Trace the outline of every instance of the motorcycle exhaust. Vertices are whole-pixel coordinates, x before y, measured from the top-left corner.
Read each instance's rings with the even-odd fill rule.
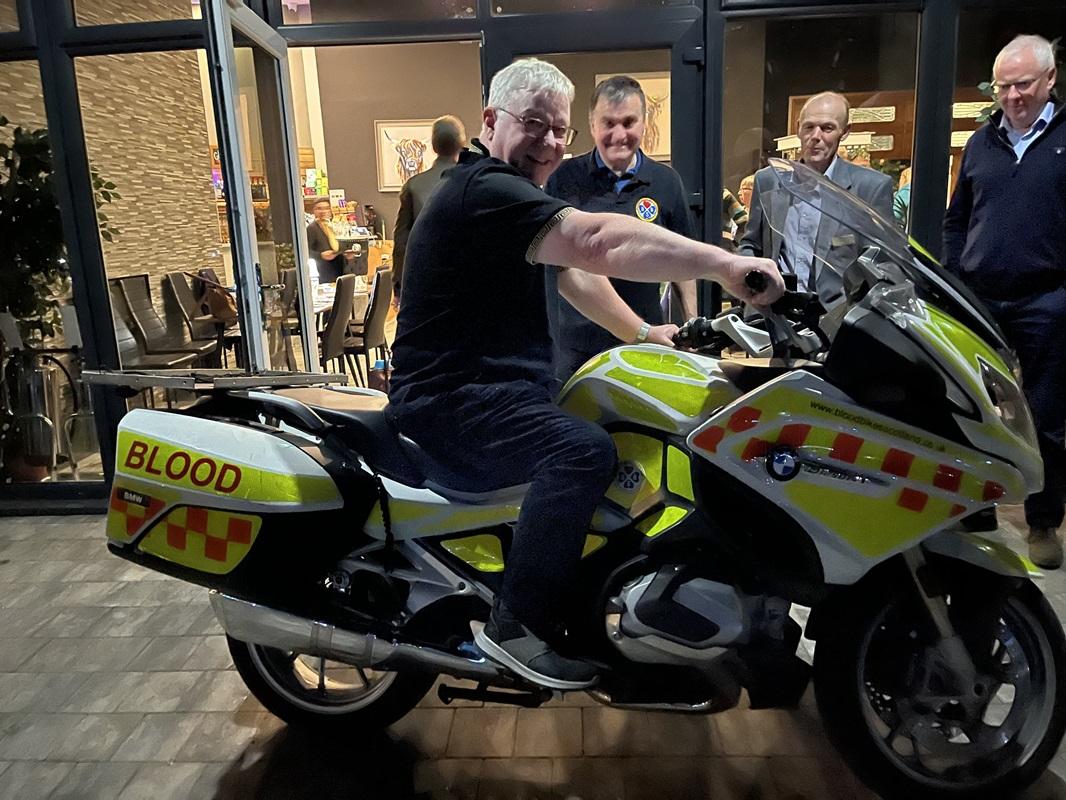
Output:
[[[417,669],[477,681],[493,682],[507,675],[504,669],[485,658],[467,658],[431,648],[385,640],[373,634],[362,634],[212,591],[209,597],[215,614],[225,632],[240,641],[327,658],[356,666],[380,669]]]

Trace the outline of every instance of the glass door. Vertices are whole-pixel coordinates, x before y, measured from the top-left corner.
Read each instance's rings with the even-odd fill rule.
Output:
[[[640,147],[643,155],[672,167],[682,181],[691,223],[689,227],[691,237],[713,242],[704,228],[704,126],[702,122],[704,103],[704,24],[698,7],[659,9],[628,9],[614,11],[611,24],[591,31],[582,14],[548,13],[496,18],[494,28],[486,33],[483,56],[484,95],[494,74],[517,58],[533,56],[549,61],[561,69],[575,84],[575,98],[571,108],[571,125],[579,131],[567,155],[578,156],[598,148],[589,104],[597,82],[616,75],[629,75],[642,86],[646,102],[644,128]],[[695,311],[691,287],[685,287],[684,309],[677,292],[668,292],[675,320]],[[633,209],[644,202],[644,208],[657,208],[655,201],[639,191],[634,197]]]
[[[285,370],[319,371],[303,207],[298,176],[298,153],[294,133],[292,92],[286,45],[282,37],[238,0],[204,0],[203,9],[209,35],[207,59],[212,84],[218,136],[217,183],[225,202],[220,209],[228,222],[235,294],[246,369],[250,371]]]

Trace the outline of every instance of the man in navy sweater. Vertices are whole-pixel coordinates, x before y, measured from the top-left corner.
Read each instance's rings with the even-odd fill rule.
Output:
[[[1064,432],[1066,425],[1066,349],[1060,340],[1066,324],[1066,112],[1053,96],[1056,75],[1054,47],[1040,36],[1018,36],[999,53],[993,66],[993,87],[1001,108],[969,141],[964,152],[959,178],[944,221],[944,266],[962,278],[986,304],[1017,353],[1023,371],[1023,384],[1036,424],[1045,470],[1044,488],[1026,499],[1025,508],[1031,559],[1044,568],[1058,568],[1064,560],[1058,529],[1064,518],[1063,490],[1066,483]]]

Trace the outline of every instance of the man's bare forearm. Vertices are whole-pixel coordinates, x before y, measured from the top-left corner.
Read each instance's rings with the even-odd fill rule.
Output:
[[[638,315],[622,300],[606,277],[577,270],[562,270],[558,276],[559,293],[583,315],[611,333],[614,337],[624,342],[630,342],[634,340],[644,320]]]
[[[719,248],[686,238],[662,228],[619,214],[574,212],[562,220],[545,238],[536,252],[536,261],[574,267],[592,273],[646,282],[683,281],[719,276],[725,272],[732,256]]]

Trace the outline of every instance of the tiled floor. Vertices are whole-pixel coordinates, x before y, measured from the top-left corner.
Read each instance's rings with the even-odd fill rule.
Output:
[[[521,798],[616,799],[813,800],[870,798],[830,749],[809,698],[797,712],[736,710],[710,718],[617,711],[573,695],[537,710],[464,703],[445,708],[433,695],[389,731],[358,738],[317,738],[287,728],[250,697],[234,670],[203,590],[149,572],[106,554],[100,517],[0,518],[0,798],[154,799],[183,798],[455,798],[514,800]],[[1066,755],[1064,751],[1026,798],[1066,798]],[[1066,620],[1066,572],[1057,572],[1040,582]],[[1018,543],[1014,510],[1005,519],[1006,539]]]

